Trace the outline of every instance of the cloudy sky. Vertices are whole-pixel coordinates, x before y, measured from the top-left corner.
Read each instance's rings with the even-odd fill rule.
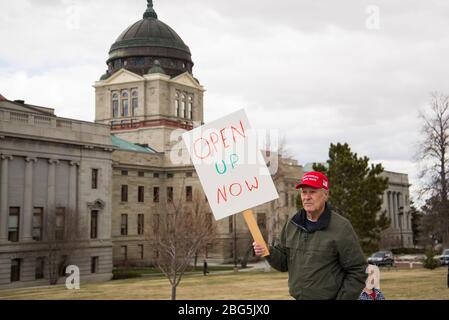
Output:
[[[254,127],[280,130],[280,135],[285,137],[289,151],[301,164],[326,160],[330,142],[348,142],[354,151],[384,165],[386,170],[408,173],[414,190],[418,185],[414,156],[420,136],[418,112],[425,109],[432,91],[448,93],[449,51],[449,1],[392,0],[373,1],[234,0],[153,0],[160,19],[172,27],[190,48],[195,62],[194,74],[205,87],[205,121],[209,121],[244,107]],[[94,92],[92,85],[106,70],[105,63],[110,46],[124,29],[141,18],[146,6],[146,0],[16,0],[3,3],[0,18],[0,93],[11,100],[23,99],[30,103],[55,108],[58,116],[94,121]]]

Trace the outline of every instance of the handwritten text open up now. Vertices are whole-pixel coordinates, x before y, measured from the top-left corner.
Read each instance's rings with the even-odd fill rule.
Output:
[[[244,109],[236,112],[183,134],[183,138],[192,160],[215,217],[218,220],[256,206],[278,198],[278,194],[262,155],[258,147],[256,134],[251,128]]]

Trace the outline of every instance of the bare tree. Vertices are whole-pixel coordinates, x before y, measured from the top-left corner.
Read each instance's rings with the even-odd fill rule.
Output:
[[[72,210],[65,210],[65,208],[57,208],[55,212],[48,213],[45,225],[43,237],[48,269],[49,284],[53,285],[57,284],[59,278],[65,274],[65,268],[70,262],[77,247],[77,240],[79,240],[80,232],[78,226],[78,222],[76,218],[76,212]]]
[[[158,250],[158,254],[155,260],[157,266],[162,271],[169,281],[172,289],[171,294],[171,299],[176,301],[176,290],[186,270],[196,253],[203,249],[215,239],[215,226],[212,220],[212,215],[208,209],[203,197],[197,193],[192,201],[191,205],[187,205],[181,191],[178,203],[172,203],[172,207],[166,217],[166,223],[161,226],[156,234],[156,243]]]
[[[273,245],[277,239],[281,228],[285,222],[284,218],[281,214],[282,205],[281,204],[281,199],[270,201],[270,212],[268,220],[268,224],[267,233],[268,238],[267,240],[269,245]],[[275,172],[271,172],[274,183],[278,185],[284,183],[289,174],[287,167],[286,161],[292,158],[291,153],[286,146],[286,142],[285,137],[282,137],[279,142],[278,147],[278,151],[272,156],[276,156],[277,167]]]
[[[430,213],[435,216],[437,222],[434,226],[434,232],[438,234],[442,239],[444,244],[449,244],[449,209],[448,194],[449,186],[448,184],[449,170],[449,97],[441,93],[432,93],[430,104],[430,112],[427,114],[421,112],[420,117],[423,122],[422,130],[423,138],[418,151],[418,157],[423,167],[420,173],[420,177],[425,183],[421,191],[421,196],[427,196],[430,201],[427,201],[427,207],[424,212]]]

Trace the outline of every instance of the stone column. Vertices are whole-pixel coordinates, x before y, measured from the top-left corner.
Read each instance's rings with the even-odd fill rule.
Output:
[[[397,227],[397,218],[396,201],[396,193],[394,192],[393,191],[391,195],[392,197],[392,209],[394,225],[394,229],[398,228]]]
[[[75,161],[71,161],[70,163],[69,186],[69,190],[68,209],[71,214],[71,216],[75,217],[77,225],[77,229],[78,237],[83,229],[83,221],[80,221],[77,209],[78,190],[77,186],[78,174],[78,168],[80,163]]]
[[[33,207],[32,203],[33,199],[33,163],[37,162],[36,158],[27,157],[25,160],[25,176],[24,189],[23,206],[23,210],[21,210],[21,217],[20,221],[22,226],[20,236],[20,241],[32,241],[32,229]]]
[[[13,157],[8,155],[1,155],[1,172],[0,195],[0,242],[8,242],[8,219],[9,215],[8,208],[8,161],[13,159]]]
[[[387,199],[386,203],[385,207],[386,207],[388,215],[388,218],[392,219],[391,218],[391,213],[390,196],[390,191],[388,191],[384,194],[386,194],[386,201]],[[390,225],[391,227],[391,224]]]
[[[47,222],[45,223],[47,232],[45,240],[52,240],[55,235],[48,233],[54,231],[55,226],[54,225],[55,221],[56,201],[56,180],[55,182],[56,176],[56,166],[60,161],[53,159],[49,159],[48,162],[49,163],[48,170],[48,177],[47,182],[48,180],[47,189],[48,187],[47,198],[46,219],[43,219]]]

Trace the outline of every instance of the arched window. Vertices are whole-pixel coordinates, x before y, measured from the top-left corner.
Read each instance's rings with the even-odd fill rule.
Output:
[[[178,91],[177,91],[175,95],[175,115],[176,117],[180,117],[180,108],[179,101],[180,95]]]
[[[181,116],[184,118],[186,118],[187,111],[186,108],[186,97],[183,93],[181,101]]]
[[[188,116],[189,119],[193,119],[193,96],[191,95],[189,95],[188,108],[189,111]]]
[[[117,92],[114,92],[112,95],[112,112],[113,118],[118,118],[119,116],[119,96]]]
[[[132,116],[136,116],[137,115],[138,103],[138,92],[137,90],[133,90],[132,93]]]
[[[123,91],[122,94],[122,100],[121,98],[122,106],[122,116],[124,117],[128,117],[129,115],[129,96],[128,91]]]

